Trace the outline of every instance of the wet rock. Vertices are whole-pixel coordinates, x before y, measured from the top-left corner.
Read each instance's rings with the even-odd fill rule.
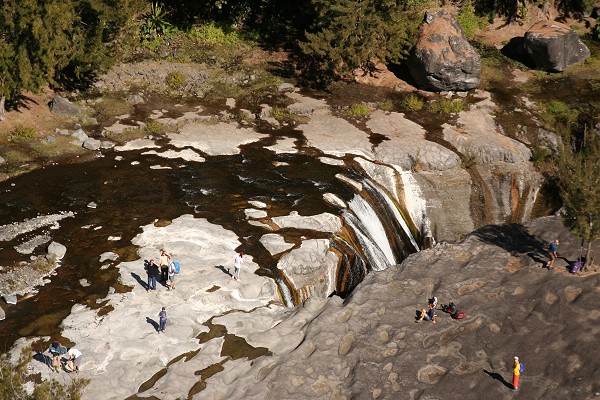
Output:
[[[407,61],[410,73],[420,87],[435,91],[445,91],[450,90],[465,91],[475,88],[479,85],[481,73],[481,63],[479,54],[469,43],[455,17],[444,9],[433,9],[427,11],[416,42]]]
[[[586,59],[590,56],[590,52],[586,45],[581,42],[577,33],[565,25],[555,21],[540,21],[532,26],[525,34],[524,46],[528,54],[538,68],[543,70],[560,72],[570,65],[580,62]]]
[[[4,310],[0,307],[0,321],[4,320],[6,317]]]
[[[48,247],[47,252],[50,255],[54,255],[58,261],[59,260],[61,259],[65,256],[67,249],[65,246],[57,242],[52,241]]]
[[[115,143],[114,142],[103,140],[105,141],[101,141],[101,148],[104,149],[111,149],[115,147]]]
[[[342,223],[340,217],[327,213],[322,213],[317,215],[307,216],[300,216],[297,211],[292,211],[288,216],[272,217],[272,221],[281,228],[289,228],[306,229],[323,232],[337,233],[342,227]]]
[[[102,144],[100,140],[92,138],[88,138],[83,142],[82,146],[87,149],[90,150],[95,151],[100,149]]]
[[[327,202],[341,209],[345,209],[347,208],[347,204],[340,198],[336,195],[332,193],[324,193],[323,195],[323,199]]]
[[[7,304],[13,304],[11,305],[17,304],[17,296],[15,295],[4,295],[2,296],[4,300]]]
[[[96,209],[97,208],[97,204],[95,202],[91,202],[87,204],[87,207],[92,209]]]
[[[118,259],[119,257],[117,253],[111,252],[105,252],[100,255],[99,262],[101,262],[101,263],[108,260],[114,261]]]
[[[245,214],[247,219],[257,219],[264,218],[268,216],[267,212],[263,210],[251,209],[245,209],[244,212]]]
[[[62,97],[57,95],[52,100],[49,105],[50,107],[50,111],[54,114],[71,117],[75,117],[84,114],[84,109],[72,103],[68,100]]]

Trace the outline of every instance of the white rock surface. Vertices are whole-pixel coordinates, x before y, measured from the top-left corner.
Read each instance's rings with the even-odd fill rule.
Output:
[[[272,254],[270,255],[275,255],[290,249],[295,246],[293,245],[295,244],[286,242],[284,237],[278,234],[264,234],[259,240],[262,245]]]
[[[287,216],[273,217],[272,220],[275,224],[281,228],[292,228],[314,230],[314,231],[335,233],[340,231],[342,224],[341,218],[329,213],[325,213],[309,216],[300,216],[297,211],[293,211]]]
[[[179,133],[169,134],[168,136],[173,146],[180,147],[193,147],[209,155],[231,155],[240,153],[239,146],[245,144],[254,142],[266,136],[251,129],[238,127],[236,123],[226,123],[220,122],[215,124],[190,123],[181,128]]]

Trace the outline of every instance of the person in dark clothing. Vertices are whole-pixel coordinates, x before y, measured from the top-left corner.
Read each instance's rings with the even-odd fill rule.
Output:
[[[160,276],[160,271],[158,265],[155,264],[154,260],[150,260],[147,268],[148,278],[148,286],[147,291],[155,291],[156,289],[156,285],[157,277]]]

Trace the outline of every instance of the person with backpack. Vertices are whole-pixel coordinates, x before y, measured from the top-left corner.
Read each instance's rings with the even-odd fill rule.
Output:
[[[176,262],[171,262],[170,266],[169,267],[169,272],[168,277],[169,281],[167,285],[167,290],[174,290],[175,286],[176,276],[179,272],[177,268]]]
[[[556,241],[550,243],[549,248],[549,260],[546,265],[546,266],[550,271],[552,269],[554,261],[558,258],[557,252],[559,244],[560,244],[558,239],[554,240]]]
[[[520,375],[523,370],[522,364],[519,361],[519,357],[515,356],[514,358],[513,369],[513,390],[518,390],[519,382]]]

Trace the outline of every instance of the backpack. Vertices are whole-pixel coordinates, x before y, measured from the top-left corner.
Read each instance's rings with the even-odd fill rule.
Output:
[[[462,319],[466,317],[466,312],[465,312],[462,310],[458,310],[450,316],[455,319]]]
[[[179,274],[180,272],[180,266],[179,262],[175,261],[171,261],[173,262],[171,263],[175,270],[175,274]]]
[[[450,314],[454,314],[457,312],[457,308],[452,302],[447,305],[442,305],[442,311],[443,311]]]
[[[523,363],[519,363],[520,367],[520,373],[523,373],[524,372],[524,368]]]

